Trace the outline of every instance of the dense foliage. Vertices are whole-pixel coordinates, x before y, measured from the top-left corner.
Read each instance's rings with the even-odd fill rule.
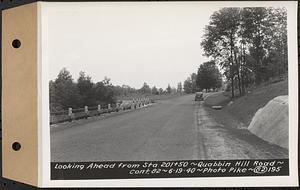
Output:
[[[70,72],[64,67],[59,73],[56,79],[49,82],[50,104],[50,111],[53,112],[64,110],[66,110],[71,107],[72,108],[82,108],[85,106],[94,106],[98,105],[113,104],[119,100],[117,99],[128,98],[142,97],[154,95],[168,94],[172,94],[183,91],[182,90],[181,82],[178,86],[178,90],[168,85],[165,90],[158,88],[154,86],[152,88],[146,83],[139,89],[133,88],[127,85],[117,86],[119,85],[112,85],[109,78],[105,77],[102,81],[95,83],[93,82],[91,77],[87,75],[83,72],[80,72],[77,81],[74,81]]]
[[[184,92],[189,94],[190,93],[194,93],[198,90],[197,89],[196,83],[197,75],[196,73],[192,73],[184,82],[183,86]]]
[[[208,90],[209,89],[216,89],[221,87],[222,85],[222,79],[221,74],[215,63],[216,62],[210,61],[208,62],[206,62],[200,65],[199,70],[198,68],[196,83],[197,87],[199,87],[199,90],[203,90],[204,88],[207,92]]]
[[[115,103],[116,99],[114,95],[113,87],[110,83],[108,79],[104,79],[103,81],[95,83],[92,82],[91,77],[87,76],[84,72],[80,72],[77,82],[74,82],[73,78],[69,71],[64,68],[60,72],[55,80],[49,82],[50,102],[50,111],[56,111],[65,110],[70,107],[75,108],[81,108],[85,106],[94,106],[100,104]]]
[[[201,44],[206,56],[211,58],[222,68],[225,76],[230,82],[232,93],[232,97],[234,97],[234,87],[237,87],[241,95],[244,93],[247,86],[254,83],[258,84],[271,78],[283,74],[287,72],[287,15],[286,10],[283,8],[247,7],[245,8],[223,8],[215,12],[211,15],[209,24],[206,26],[204,35]]]

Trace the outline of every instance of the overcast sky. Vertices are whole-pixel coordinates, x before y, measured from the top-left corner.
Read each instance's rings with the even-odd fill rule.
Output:
[[[121,85],[125,84],[139,89],[145,81],[151,86],[166,88],[169,83],[172,86],[176,87],[178,82],[183,82],[191,73],[196,72],[200,64],[208,60],[203,54],[200,45],[201,39],[204,32],[204,28],[208,23],[210,15],[219,8],[215,6],[213,7],[198,2],[182,3],[175,2],[171,3],[154,2],[150,3],[101,3],[70,3],[66,6],[54,4],[46,4],[43,8],[43,42],[47,50],[43,54],[50,66],[50,80],[55,79],[60,70],[65,67],[70,71],[74,79],[77,80],[79,71],[83,71],[92,77],[93,82],[102,81],[105,76],[109,77],[114,85]]]

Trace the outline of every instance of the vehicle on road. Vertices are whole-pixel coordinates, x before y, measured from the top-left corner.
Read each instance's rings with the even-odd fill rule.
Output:
[[[203,97],[203,93],[201,92],[196,92],[195,97],[195,101],[203,101],[204,100]]]

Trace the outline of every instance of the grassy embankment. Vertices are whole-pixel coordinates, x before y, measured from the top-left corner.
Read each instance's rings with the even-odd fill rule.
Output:
[[[258,109],[265,106],[269,101],[278,96],[284,95],[288,95],[288,80],[276,82],[270,83],[270,82],[262,84],[258,86],[253,87],[248,90],[247,94],[241,97],[234,99],[232,103],[228,103],[231,101],[230,92],[224,92],[216,93],[210,96],[205,100],[205,104],[209,107],[208,111],[212,114],[216,115],[219,121],[224,124],[235,123],[231,121],[234,120],[238,123],[244,127],[247,127],[250,123],[254,115]],[[213,105],[222,105],[224,109],[218,110],[214,110],[210,108]]]

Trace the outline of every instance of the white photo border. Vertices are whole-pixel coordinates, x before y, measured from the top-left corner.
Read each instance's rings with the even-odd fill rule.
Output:
[[[297,23],[297,1],[228,1],[206,2],[197,1],[189,2],[181,2],[177,1],[175,2],[38,2],[38,57],[38,69],[39,73],[38,78],[38,107],[39,113],[38,130],[39,144],[38,148],[39,154],[39,179],[38,183],[40,187],[264,187],[271,187],[298,186],[298,107],[298,66]],[[119,179],[79,180],[50,180],[50,137],[49,114],[49,93],[48,78],[49,64],[47,58],[47,29],[47,17],[52,15],[54,9],[58,9],[62,10],[68,6],[73,6],[78,9],[81,6],[101,6],[102,3],[124,4],[129,3],[132,5],[142,3],[146,4],[157,3],[169,3],[181,5],[183,3],[189,3],[200,4],[204,6],[237,7],[246,7],[283,6],[287,8],[288,34],[288,60],[289,64],[288,68],[289,100],[289,161],[290,176],[270,176],[248,177],[204,177],[182,178],[160,178],[150,179],[146,178],[138,179]]]

